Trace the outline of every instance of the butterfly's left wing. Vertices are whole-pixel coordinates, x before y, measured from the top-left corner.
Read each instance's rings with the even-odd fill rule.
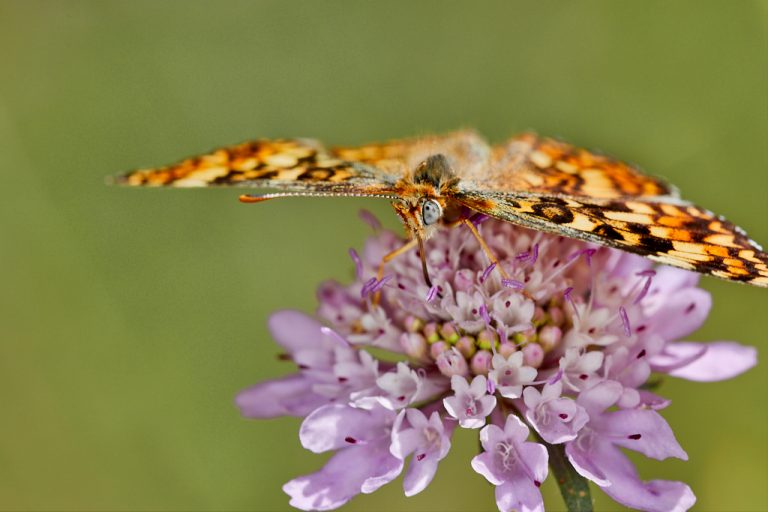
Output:
[[[727,279],[768,287],[768,255],[738,227],[708,211],[671,197],[605,199],[581,197],[570,197],[532,193],[509,193],[466,189],[456,192],[455,199],[471,209],[496,218],[539,230],[555,233],[638,254],[662,263]]]
[[[309,194],[377,195],[390,196],[397,194],[394,186],[399,180],[409,175],[427,157],[439,153],[447,157],[452,167],[464,169],[485,169],[492,150],[477,133],[465,130],[445,134],[398,140],[355,147],[326,148],[315,139],[261,139],[215,150],[207,154],[190,158],[168,166],[134,171],[116,179],[118,183],[133,186],[201,187],[228,186],[270,188]]]
[[[163,167],[133,171],[116,179],[117,183],[132,186],[206,187],[225,186],[268,188],[304,193],[387,196],[394,194],[393,187],[399,177],[364,162],[345,159],[324,148],[318,141],[311,139],[261,139],[215,150],[207,154],[186,159],[174,164]]]

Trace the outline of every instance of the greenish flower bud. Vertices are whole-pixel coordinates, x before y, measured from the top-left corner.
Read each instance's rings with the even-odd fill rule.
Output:
[[[438,331],[438,327],[436,323],[430,322],[425,325],[423,330],[425,338],[428,343],[433,343],[437,342],[440,338]]]
[[[423,320],[417,317],[411,315],[407,315],[405,319],[405,329],[409,332],[414,333],[419,331],[423,328],[424,324]]]
[[[477,349],[474,339],[470,337],[466,336],[462,336],[456,343],[456,347],[463,356],[468,359],[472,357],[475,353]]]
[[[440,328],[440,334],[443,339],[452,344],[456,343],[459,339],[459,334],[456,330],[452,323],[446,321]]]
[[[497,334],[495,331],[488,329],[484,329],[478,334],[477,339],[477,345],[482,349],[489,350],[497,344],[498,338]]]

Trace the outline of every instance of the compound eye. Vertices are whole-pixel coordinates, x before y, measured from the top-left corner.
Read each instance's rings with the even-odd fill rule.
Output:
[[[439,221],[442,215],[442,209],[439,203],[430,199],[424,201],[422,208],[422,220],[424,225],[431,225]]]

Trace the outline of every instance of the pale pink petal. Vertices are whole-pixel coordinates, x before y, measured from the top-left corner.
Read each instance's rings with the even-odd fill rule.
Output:
[[[339,507],[361,492],[369,493],[392,480],[401,472],[403,463],[391,455],[385,443],[373,445],[353,446],[340,451],[332,457],[320,471],[291,480],[283,486],[283,490],[291,497],[290,505],[303,510],[331,510]]]
[[[747,371],[757,364],[757,351],[754,347],[743,345],[733,342],[724,341],[720,342],[705,343],[687,342],[670,343],[666,345],[665,354],[682,359],[688,354],[699,353],[702,354],[685,365],[671,369],[668,373],[672,376],[695,381],[709,382],[729,379]]]
[[[493,451],[484,451],[484,452],[474,457],[471,461],[471,467],[478,473],[487,479],[492,485],[500,485],[504,482],[503,475],[498,473],[494,470]],[[488,425],[486,428],[492,427],[494,425]]]
[[[687,454],[680,446],[667,422],[656,411],[639,409],[621,410],[606,413],[591,419],[589,427],[598,430],[601,436],[620,446],[640,452],[649,457],[660,460],[670,457],[675,457],[687,461]]]
[[[410,463],[403,480],[403,486],[405,495],[409,497],[419,493],[425,489],[433,479],[438,467],[439,459],[434,456],[428,456],[420,460],[413,458]]]
[[[573,467],[579,474],[601,486],[609,485],[610,483],[607,476],[599,465],[597,461],[593,460],[594,455],[592,443],[598,444],[597,440],[587,439],[583,433],[579,438],[565,444],[565,451],[568,459]]]
[[[704,290],[697,288],[686,288],[668,297],[666,303],[645,322],[653,326],[653,330],[668,341],[677,340],[690,334],[700,327],[708,315],[712,302],[710,294]]]
[[[640,402],[640,406],[654,410],[660,410],[665,408],[671,404],[671,400],[665,398],[646,390],[639,390]]]
[[[544,512],[544,505],[542,496],[540,490],[531,480],[516,479],[505,482],[495,488],[495,493],[496,503],[500,512]]]
[[[307,416],[301,426],[299,436],[303,447],[316,453],[347,447],[357,444],[362,444],[385,437],[389,440],[389,429],[395,420],[396,414],[386,409],[379,407],[370,410],[354,408],[346,405],[338,404],[332,404],[321,407]]]
[[[696,499],[689,486],[681,482],[657,480],[645,482],[640,480],[634,466],[624,454],[617,448],[604,442],[594,456],[599,459],[600,468],[604,471],[609,484],[601,486],[603,491],[616,501],[628,507],[649,512],[683,512],[689,509],[695,503]]]
[[[322,324],[313,318],[301,312],[292,310],[282,310],[272,314],[268,321],[268,326],[274,340],[290,352],[292,352],[303,349],[316,349],[321,338],[325,336],[321,333]]]
[[[623,391],[622,385],[614,381],[602,381],[580,393],[577,399],[577,403],[586,409],[590,416],[603,411],[618,401]]]
[[[330,399],[312,392],[313,382],[301,375],[292,375],[285,377],[266,381],[242,390],[235,398],[235,402],[245,417],[262,419],[283,416],[305,416],[314,410],[328,403]]]

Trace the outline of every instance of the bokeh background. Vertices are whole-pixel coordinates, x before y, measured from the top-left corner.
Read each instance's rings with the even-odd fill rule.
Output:
[[[0,2],[0,508],[4,510],[288,510],[281,483],[319,468],[324,458],[301,450],[296,418],[256,422],[241,419],[232,402],[236,391],[259,380],[288,372],[264,326],[270,312],[282,308],[315,309],[314,288],[324,279],[348,280],[353,272],[346,249],[360,246],[369,231],[356,217],[360,207],[375,211],[388,226],[399,227],[387,204],[361,200],[286,200],[257,205],[239,205],[234,190],[133,190],[104,186],[104,176],[137,167],[153,165],[253,137],[308,136],[343,145],[474,126],[495,141],[528,128],[619,156],[678,184],[685,196],[743,225],[755,239],[768,244],[768,3],[747,1],[505,2],[357,2],[28,1]],[[639,462],[643,477],[686,480],[698,495],[697,511],[768,510],[768,372],[764,363],[738,379],[713,385],[667,380],[660,392],[674,401],[665,413],[691,461]],[[476,448],[475,432],[461,432],[431,488],[412,499],[403,498],[399,481],[350,503],[345,510],[494,510],[492,488],[467,466]],[[716,303],[708,322],[692,340],[736,339],[768,351],[768,292],[706,278],[703,282]],[[552,479],[544,486],[549,510],[563,510]],[[597,510],[618,510],[597,489]]]

